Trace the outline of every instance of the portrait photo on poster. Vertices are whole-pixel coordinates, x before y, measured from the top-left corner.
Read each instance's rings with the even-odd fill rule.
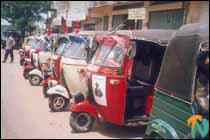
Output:
[[[94,98],[96,102],[97,103],[101,105],[105,106],[107,105],[106,96],[106,78],[105,76],[101,76],[93,75],[92,79],[92,83]]]

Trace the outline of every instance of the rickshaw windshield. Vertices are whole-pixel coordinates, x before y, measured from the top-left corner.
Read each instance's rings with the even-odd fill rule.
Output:
[[[120,67],[122,63],[123,57],[123,48],[118,44],[117,44],[113,46],[103,45],[99,48],[99,50],[96,55],[95,62],[96,65],[98,65],[110,67]]]
[[[52,51],[52,49],[51,44],[47,42],[43,42],[41,41],[39,45],[40,50],[46,52]]]
[[[82,38],[78,37],[71,36],[73,37],[70,38],[70,42],[68,44],[68,48],[64,53],[64,57],[70,58],[77,59],[85,60],[87,57],[87,49],[86,51],[87,43]]]
[[[35,40],[34,40],[28,44],[32,47],[30,48],[33,49],[37,48],[37,47],[39,43],[39,41]]]
[[[60,55],[64,53],[64,51],[67,46],[68,42],[63,42],[63,44],[62,42],[58,48],[55,53],[56,55]]]

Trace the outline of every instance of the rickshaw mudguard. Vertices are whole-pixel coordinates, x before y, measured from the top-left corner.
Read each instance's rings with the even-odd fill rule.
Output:
[[[41,71],[37,69],[33,69],[33,70],[29,72],[29,75],[37,75],[42,78],[43,76]]]
[[[153,134],[154,133],[160,135],[162,138],[167,139],[179,139],[179,137],[174,128],[169,125],[169,124],[164,121],[159,119],[155,119],[155,120],[150,121],[147,126],[146,132],[145,132],[148,136]]]
[[[93,104],[92,104],[88,101],[86,100],[78,103],[74,103],[70,105],[70,111],[75,112],[79,112],[77,113],[81,112],[85,112],[88,113],[92,116],[97,119],[99,119],[97,113],[97,111]]]
[[[70,99],[68,92],[66,88],[60,85],[57,85],[47,90],[47,94],[50,96],[55,95],[60,95],[66,98],[66,99]]]

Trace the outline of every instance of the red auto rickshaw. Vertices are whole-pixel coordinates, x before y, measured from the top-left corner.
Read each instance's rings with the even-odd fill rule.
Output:
[[[132,31],[130,38],[128,36],[116,33],[105,36],[99,39],[102,44],[94,55],[92,63],[88,66],[86,75],[88,80],[89,89],[88,92],[88,96],[86,99],[79,93],[73,93],[73,102],[70,106],[71,115],[70,116],[70,127],[77,132],[85,132],[90,131],[93,126],[95,120],[103,120],[110,123],[118,125],[133,126],[146,125],[148,121],[149,116],[153,101],[153,93],[154,85],[161,67],[162,60],[167,45],[170,40],[174,30],[149,30],[145,31]]]
[[[62,56],[63,55],[65,51],[68,46],[67,44],[70,42],[69,38],[70,34],[66,34],[68,35],[59,35],[57,39],[56,38],[56,42],[54,48],[53,54],[51,58],[52,59],[49,59],[51,64],[52,74],[45,79],[43,79],[41,85],[43,85],[43,93],[45,97],[47,97],[47,93],[46,93],[49,88],[60,83],[60,64]]]

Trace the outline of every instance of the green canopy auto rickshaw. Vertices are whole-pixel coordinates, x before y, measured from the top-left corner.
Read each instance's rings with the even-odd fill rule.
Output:
[[[155,86],[154,94],[155,94],[151,113],[151,117],[146,130],[146,134],[144,138],[163,139],[172,139],[193,138],[191,134],[193,129],[191,127],[188,123],[190,117],[194,115],[203,115],[198,111],[199,103],[196,95],[199,89],[198,80],[197,73],[198,75],[197,62],[196,64],[197,57],[201,50],[201,46],[205,45],[209,46],[209,25],[197,23],[195,24],[191,24],[183,25],[174,35],[165,53],[159,76]],[[200,138],[205,138],[208,134],[208,130],[205,130],[203,126],[198,132],[202,130],[202,132],[207,131],[205,136],[200,136]],[[206,96],[207,102],[209,101],[209,90]],[[207,116],[209,116],[208,108],[208,102],[207,105]],[[209,124],[204,124],[207,129]],[[209,85],[209,83],[206,84]],[[207,120],[208,123],[208,117]]]

